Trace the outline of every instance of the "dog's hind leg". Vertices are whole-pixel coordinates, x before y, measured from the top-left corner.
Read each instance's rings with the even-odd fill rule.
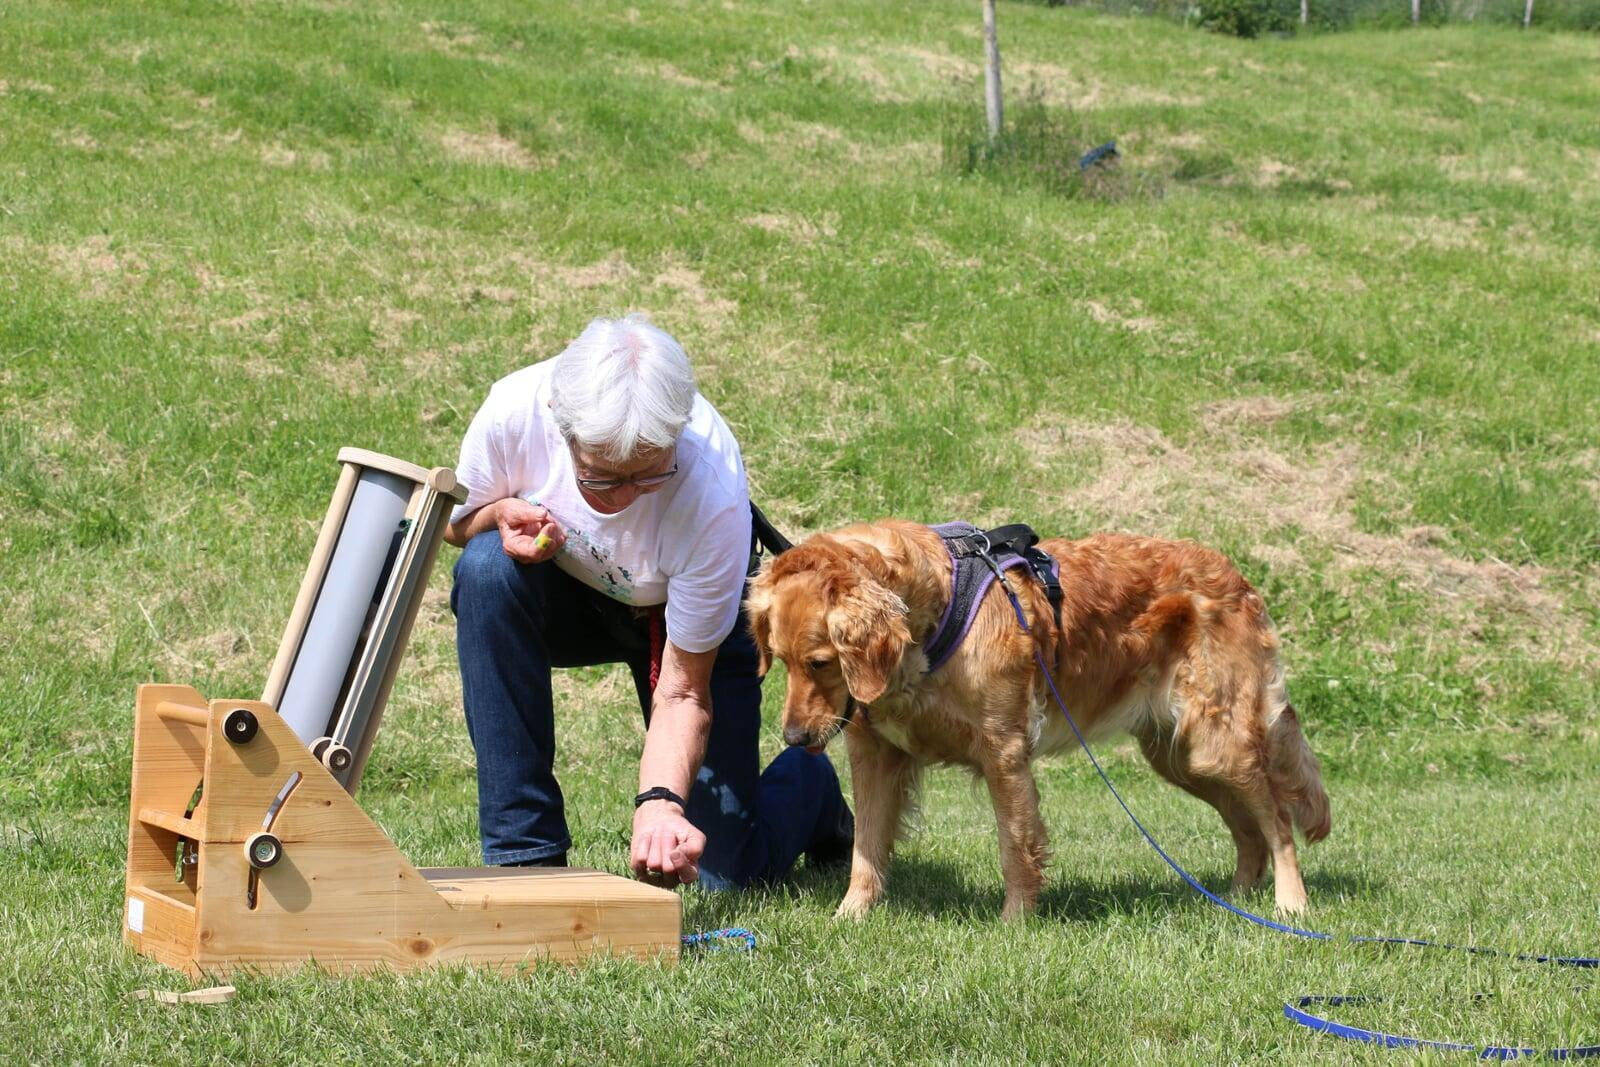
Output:
[[[1276,909],[1294,915],[1305,911],[1307,904],[1293,833],[1293,814],[1287,797],[1280,795],[1267,774],[1264,739],[1237,709],[1234,713],[1199,715],[1187,731],[1189,746],[1188,773],[1197,779],[1212,782],[1231,793],[1235,804],[1253,824],[1271,859],[1274,876]],[[1245,698],[1254,702],[1254,693]]]
[[[1268,855],[1267,841],[1249,810],[1224,783],[1216,780],[1190,778],[1180,769],[1185,762],[1177,752],[1169,735],[1147,728],[1138,734],[1142,750],[1152,767],[1164,778],[1174,785],[1206,802],[1216,809],[1229,829],[1236,847],[1236,868],[1230,885],[1235,892],[1257,885],[1266,874]]]
[[[835,914],[836,918],[861,919],[884,893],[890,856],[918,776],[919,766],[911,756],[878,737],[868,726],[853,725],[847,735],[855,808],[855,833],[849,889]]]

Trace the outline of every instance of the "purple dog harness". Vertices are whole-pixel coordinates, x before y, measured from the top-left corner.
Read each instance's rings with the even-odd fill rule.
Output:
[[[930,675],[945,663],[964,639],[989,588],[1004,571],[1023,566],[1044,587],[1059,625],[1062,596],[1057,560],[1035,546],[1039,539],[1030,527],[1018,523],[984,532],[965,522],[951,522],[930,527],[941,537],[953,563],[952,594],[943,616],[924,646]]]

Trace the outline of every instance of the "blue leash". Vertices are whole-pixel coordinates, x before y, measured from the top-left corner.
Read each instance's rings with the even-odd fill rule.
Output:
[[[1033,654],[1055,701],[1102,782],[1137,829],[1162,860],[1192,888],[1217,906],[1250,922],[1281,933],[1313,940],[1371,944],[1396,944],[1445,949],[1531,962],[1583,968],[1600,968],[1600,958],[1524,954],[1403,937],[1333,935],[1280,923],[1244,910],[1207,889],[1164,850],[1130,808],[1104,770],[1057,689],[1049,669],[1036,643]],[[1375,999],[1362,997],[1310,995],[1284,1005],[1283,1013],[1288,1019],[1314,1031],[1388,1047],[1427,1048],[1479,1052],[1482,1059],[1513,1059],[1542,1055],[1554,1059],[1600,1057],[1600,1045],[1540,1050],[1510,1046],[1477,1046],[1407,1037],[1346,1025],[1303,1010],[1315,1004],[1337,1006]],[[983,558],[997,575],[1024,633],[1033,636],[1016,594],[996,563],[985,554]]]
[[[712,951],[721,951],[730,947],[746,952],[753,952],[756,947],[756,935],[748,929],[737,927],[728,927],[682,935],[681,940],[684,949],[701,948]]]

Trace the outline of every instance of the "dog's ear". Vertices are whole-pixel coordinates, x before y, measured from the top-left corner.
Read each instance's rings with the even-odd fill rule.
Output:
[[[858,568],[854,580],[830,608],[826,619],[830,639],[838,653],[840,666],[851,695],[860,703],[869,704],[881,697],[887,689],[892,675],[911,639],[905,619],[907,608],[902,599]]]
[[[745,603],[745,610],[759,658],[758,667],[758,676],[764,677],[770,668],[772,658],[770,646],[770,615],[772,595],[766,568],[750,584]]]

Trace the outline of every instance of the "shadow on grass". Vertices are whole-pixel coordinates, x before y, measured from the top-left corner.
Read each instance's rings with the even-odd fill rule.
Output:
[[[1053,868],[1040,898],[1038,915],[1041,920],[1066,923],[1094,923],[1114,915],[1157,916],[1214,907],[1174,875],[1155,871],[1103,881],[1084,880]],[[897,914],[981,922],[998,920],[1003,902],[1003,886],[999,868],[966,870],[953,862],[910,856],[893,860],[887,891],[880,907]],[[848,868],[811,869],[802,865],[781,885],[753,888],[738,892],[692,892],[685,896],[684,931],[748,925],[752,916],[776,905],[808,912],[831,914],[847,891]],[[1312,903],[1379,896],[1387,883],[1370,873],[1314,870],[1303,876]],[[1228,876],[1200,879],[1204,885],[1242,909],[1273,919],[1273,895],[1270,875],[1260,886],[1239,895],[1227,893]]]
[[[1109,881],[1087,881],[1053,870],[1040,897],[1038,915],[1043,919],[1066,922],[1093,922],[1111,915],[1149,915],[1214,906],[1174,875],[1159,873],[1128,875]],[[1005,893],[998,868],[976,885],[955,864],[912,857],[894,861],[884,904],[897,910],[929,916],[969,915],[975,918],[998,917]],[[1313,903],[1353,897],[1370,897],[1383,892],[1384,882],[1368,873],[1317,870],[1303,875],[1307,891]],[[1273,899],[1270,875],[1257,889],[1229,896],[1226,877],[1200,880],[1205,886],[1244,910],[1272,918]],[[842,877],[839,883],[841,896],[845,885]]]

